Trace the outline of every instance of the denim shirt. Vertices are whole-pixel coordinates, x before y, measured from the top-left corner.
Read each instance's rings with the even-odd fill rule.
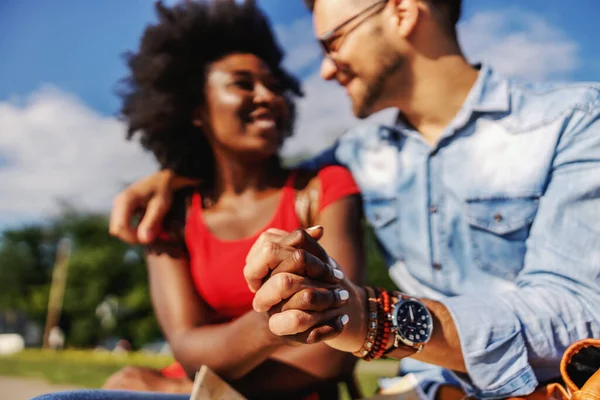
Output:
[[[360,126],[345,133],[335,146],[310,161],[308,165],[315,168],[328,164],[340,164],[350,169],[362,191],[365,215],[375,231],[392,277],[400,289],[412,295],[439,300],[448,308],[457,327],[468,374],[457,374],[439,369],[431,374],[441,383],[456,380],[470,395],[480,398],[506,397],[530,393],[540,384],[559,375],[559,360],[567,346],[581,338],[600,337],[600,84],[519,84],[505,79],[484,66],[464,105],[434,147],[428,145],[419,133],[401,120],[394,127]]]

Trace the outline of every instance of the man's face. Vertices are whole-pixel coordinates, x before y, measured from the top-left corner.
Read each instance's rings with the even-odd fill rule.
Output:
[[[390,45],[389,36],[385,28],[385,20],[392,11],[390,2],[379,2],[375,0],[317,0],[313,14],[316,35],[319,38],[354,17],[351,22],[341,27],[328,41],[331,51],[321,65],[321,76],[327,80],[336,79],[346,90],[352,101],[354,114],[360,118],[364,118],[389,106],[389,97],[395,90],[388,85],[391,76],[399,73],[404,63],[404,57]]]

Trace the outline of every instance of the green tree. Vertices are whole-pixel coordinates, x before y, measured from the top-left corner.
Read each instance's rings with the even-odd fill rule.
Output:
[[[367,284],[373,287],[380,287],[392,290],[392,289],[396,290],[398,288],[391,279],[385,262],[381,254],[381,252],[375,236],[371,228],[364,222],[364,241],[366,253],[367,273]]]
[[[65,237],[70,238],[72,251],[69,263],[61,323],[66,335],[68,345],[81,347],[92,346],[108,336],[115,336],[129,339],[136,347],[161,336],[154,317],[148,291],[146,270],[140,249],[129,246],[109,236],[107,219],[104,215],[81,212],[66,208],[63,213],[49,222],[4,232],[0,240],[0,310],[22,310],[31,318],[43,324],[46,316],[50,283],[58,242]],[[117,306],[114,314],[115,326],[102,325],[96,309],[106,298],[112,298]]]

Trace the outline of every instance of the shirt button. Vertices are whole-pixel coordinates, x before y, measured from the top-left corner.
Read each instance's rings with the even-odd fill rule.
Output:
[[[434,214],[438,212],[438,209],[436,205],[431,205],[429,208],[429,212],[432,214]]]
[[[442,265],[441,264],[436,262],[436,263],[433,264],[433,268],[437,271],[440,271],[442,269]]]
[[[496,213],[498,214],[494,215],[494,220],[499,223],[503,221],[503,217],[500,213]]]

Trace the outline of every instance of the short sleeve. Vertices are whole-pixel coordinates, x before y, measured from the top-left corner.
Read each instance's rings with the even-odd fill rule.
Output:
[[[328,206],[341,198],[360,193],[359,189],[353,178],[352,174],[346,168],[339,166],[329,166],[322,169],[317,173],[320,181],[321,191],[321,196],[319,204],[319,213]]]

